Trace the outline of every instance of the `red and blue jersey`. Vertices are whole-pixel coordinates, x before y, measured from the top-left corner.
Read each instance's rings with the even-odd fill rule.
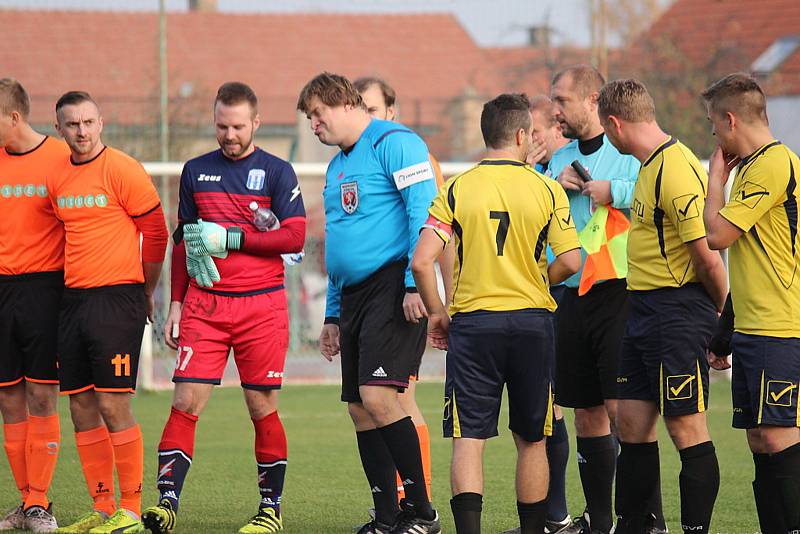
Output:
[[[185,165],[181,176],[178,218],[180,225],[200,219],[226,227],[237,226],[244,230],[244,244],[242,250],[229,252],[225,259],[214,258],[222,280],[215,284],[212,292],[226,294],[254,294],[283,287],[284,269],[281,253],[294,252],[302,248],[305,232],[305,208],[296,175],[289,163],[258,148],[250,155],[239,160],[228,159],[219,149],[188,161]],[[249,206],[254,201],[261,207],[271,209],[281,223],[281,229],[270,232],[261,232],[255,226],[252,211]]]

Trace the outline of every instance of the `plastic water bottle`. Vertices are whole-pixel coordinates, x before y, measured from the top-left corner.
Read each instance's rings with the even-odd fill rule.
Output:
[[[272,211],[267,208],[260,207],[257,202],[253,201],[248,205],[253,214],[253,220],[254,224],[259,231],[272,231],[280,228],[280,222]],[[280,254],[282,258],[287,265],[296,265],[302,262],[304,255],[304,251],[297,253]]]
[[[260,207],[257,202],[254,201],[249,204],[250,209],[253,213],[253,220],[254,224],[259,231],[270,231],[280,229],[280,222],[272,211],[268,208]]]

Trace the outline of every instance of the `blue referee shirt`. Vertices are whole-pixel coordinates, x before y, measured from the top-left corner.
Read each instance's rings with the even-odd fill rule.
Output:
[[[587,169],[593,180],[607,180],[611,182],[612,207],[620,209],[630,218],[629,210],[633,197],[633,193],[641,162],[632,156],[621,154],[603,134],[602,144],[595,150],[588,154],[583,154],[580,149],[578,140],[572,141],[555,152],[549,164],[552,178],[557,178],[565,167],[577,160]],[[577,191],[567,190],[571,213],[578,233],[584,228],[591,217],[591,200]],[[564,282],[569,288],[578,288],[586,255],[585,250],[581,247],[581,269]]]
[[[427,218],[427,211],[436,193],[435,176],[430,160],[427,146],[417,134],[399,123],[372,119],[354,146],[346,151],[340,151],[329,164],[323,193],[326,221],[326,247],[325,256],[328,275],[326,318],[338,318],[340,313],[341,292],[343,288],[361,282],[387,264],[401,260],[409,261],[405,277],[406,287],[415,287],[410,265],[420,230]]]

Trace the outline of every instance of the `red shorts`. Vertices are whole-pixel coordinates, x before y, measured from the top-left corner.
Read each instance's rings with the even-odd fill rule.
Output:
[[[187,382],[220,384],[231,348],[243,388],[259,390],[280,389],[289,339],[287,300],[283,289],[251,296],[220,296],[190,286],[184,300],[180,324],[179,345],[173,382]]]

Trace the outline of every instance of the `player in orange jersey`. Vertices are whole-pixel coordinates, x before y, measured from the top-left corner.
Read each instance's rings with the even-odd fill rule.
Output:
[[[79,455],[89,491],[94,501],[94,509],[58,532],[71,533],[89,532],[93,534],[141,532],[143,528],[139,518],[143,464],[143,445],[141,431],[132,414],[129,395],[135,391],[140,347],[146,319],[153,319],[153,297],[164,257],[168,235],[159,198],[150,178],[139,163],[124,153],[104,145],[100,137],[104,125],[98,107],[88,93],[73,91],[63,95],[56,104],[57,129],[70,147],[71,155],[47,184],[52,204],[65,229],[65,288],[59,324],[59,378],[62,393],[70,395],[70,407]],[[116,467],[121,496],[118,509],[114,499],[114,471]]]
[[[4,445],[14,479],[22,497],[22,503],[0,520],[0,530],[25,529],[37,532],[49,532],[58,528],[47,495],[57,460],[60,443],[59,419],[56,410],[58,387],[56,356],[58,313],[63,288],[64,234],[47,197],[45,178],[59,162],[67,160],[70,151],[64,143],[34,131],[28,123],[30,100],[23,86],[16,79],[0,79],[0,213],[0,294],[0,409],[4,424]],[[25,232],[18,231],[23,221]]]

